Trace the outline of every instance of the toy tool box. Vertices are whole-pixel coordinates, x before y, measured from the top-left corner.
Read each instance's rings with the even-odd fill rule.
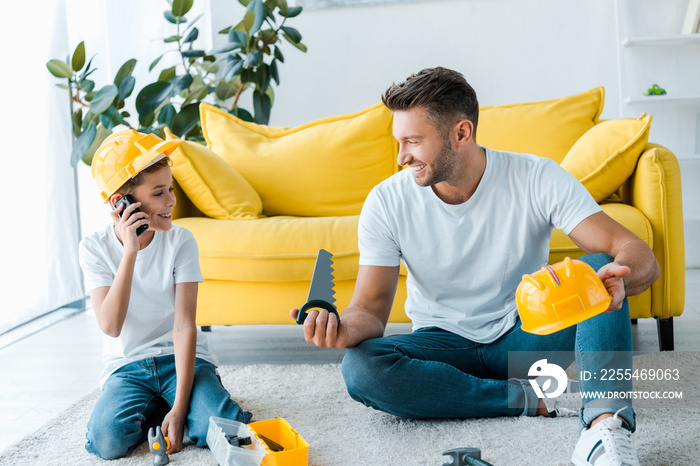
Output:
[[[285,419],[280,418],[262,421],[254,422],[247,425],[239,422],[211,416],[207,436],[207,443],[215,458],[220,466],[307,466],[309,445]],[[248,443],[241,446],[237,444],[238,439],[247,440],[239,443]]]

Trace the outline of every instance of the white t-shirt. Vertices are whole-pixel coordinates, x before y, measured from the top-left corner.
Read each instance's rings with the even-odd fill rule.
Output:
[[[115,338],[103,335],[103,357],[105,367],[100,377],[102,386],[112,372],[126,364],[147,358],[174,354],[173,335],[175,308],[175,283],[203,282],[199,265],[197,244],[191,231],[174,224],[170,231],[155,231],[154,238],[148,246],[138,252],[134,269],[129,305],[120,336]],[[100,287],[112,286],[115,276],[123,255],[123,247],[115,233],[114,224],[110,224],[105,230],[91,234],[81,241],[79,249],[80,263],[83,271],[88,292]],[[197,336],[196,357],[218,364],[214,355],[209,352],[206,336],[198,330]]]
[[[376,186],[365,201],[360,218],[358,230],[361,265],[382,266],[397,266],[402,260],[408,270],[406,313],[413,323],[413,329],[435,326],[480,343],[490,343],[512,328],[517,318],[515,292],[523,274],[535,272],[547,264],[552,228],[556,227],[568,234],[583,220],[601,209],[580,182],[553,161],[533,155],[496,151],[486,148],[486,169],[474,194],[467,202],[457,205],[446,204],[435,195],[431,188],[416,185],[412,169],[403,170]]]

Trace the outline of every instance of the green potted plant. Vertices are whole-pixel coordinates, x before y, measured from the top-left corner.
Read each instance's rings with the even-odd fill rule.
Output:
[[[153,71],[165,54],[179,53],[181,63],[161,70],[156,81],[145,86],[136,94],[135,107],[138,114],[138,122],[133,122],[132,116],[124,109],[126,101],[133,95],[136,81],[132,74],[137,63],[136,59],[128,59],[120,68],[112,82],[99,88],[90,78],[95,69],[92,65],[94,56],[86,64],[86,51],[84,41],[76,47],[69,62],[53,59],[47,62],[47,68],[55,76],[68,81],[57,85],[67,90],[70,96],[73,134],[75,138],[71,159],[73,167],[81,160],[90,165],[96,148],[112,131],[115,126],[123,125],[141,132],[152,132],[164,137],[164,127],[169,127],[178,137],[198,141],[203,140],[199,117],[199,103],[211,96],[217,100],[214,104],[245,120],[267,125],[274,100],[272,81],[279,85],[279,64],[285,61],[280,45],[285,41],[305,53],[307,49],[298,30],[286,24],[287,20],[299,16],[302,7],[289,7],[286,0],[237,0],[246,8],[243,18],[237,23],[218,32],[227,36],[227,43],[208,52],[194,46],[200,31],[194,26],[202,15],[190,20],[186,16],[193,6],[193,0],[173,0],[170,9],[164,12],[164,18],[175,27],[175,33],[162,41],[170,48],[150,63],[149,71]],[[252,91],[253,111],[239,107],[240,95],[248,90]],[[231,99],[233,103],[224,107],[224,103]]]

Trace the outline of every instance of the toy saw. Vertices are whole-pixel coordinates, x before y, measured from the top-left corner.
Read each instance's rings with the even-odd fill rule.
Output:
[[[308,311],[314,308],[322,308],[335,315],[340,323],[340,318],[335,305],[334,289],[334,283],[332,254],[324,249],[320,249],[317,256],[310,287],[306,303],[300,308],[297,315],[296,322],[301,325],[304,323]]]

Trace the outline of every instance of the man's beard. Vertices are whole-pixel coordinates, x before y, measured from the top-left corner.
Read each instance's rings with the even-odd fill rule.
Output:
[[[432,186],[445,181],[449,179],[453,172],[456,165],[457,157],[448,140],[443,142],[440,152],[432,164],[426,164],[428,169],[427,178],[420,180],[417,178],[415,179],[416,183],[423,187]]]

